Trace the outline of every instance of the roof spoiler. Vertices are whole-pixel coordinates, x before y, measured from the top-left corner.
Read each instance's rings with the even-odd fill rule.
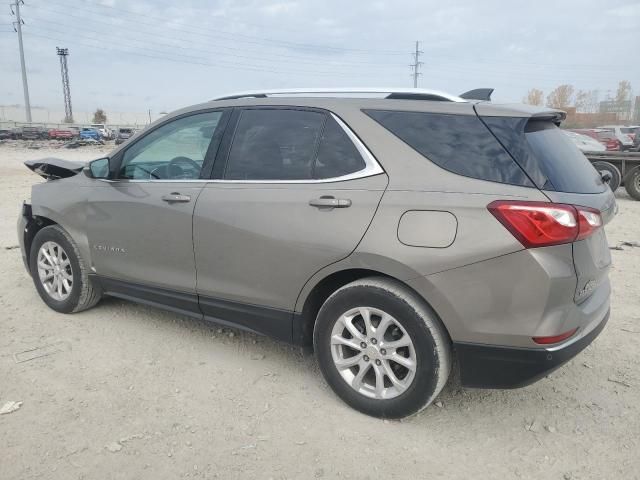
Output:
[[[495,88],[477,88],[479,89],[474,89],[461,94],[460,97],[467,100],[472,100],[491,101],[491,96]]]

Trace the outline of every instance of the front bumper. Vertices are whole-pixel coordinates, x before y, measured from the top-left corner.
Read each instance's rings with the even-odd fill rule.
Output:
[[[24,202],[22,208],[21,214],[18,219],[17,226],[17,235],[24,265],[28,272],[30,273],[29,262],[27,255],[27,249],[26,242],[29,237],[31,226],[33,222],[32,212],[30,204]]]
[[[595,328],[573,342],[564,346],[541,349],[520,348],[496,346],[468,343],[454,343],[460,367],[462,385],[466,387],[485,388],[519,388],[535,382],[563,365],[589,345],[600,333],[604,328],[611,312],[607,310],[606,314]]]

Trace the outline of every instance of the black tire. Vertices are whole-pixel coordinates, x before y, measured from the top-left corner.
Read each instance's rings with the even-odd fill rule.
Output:
[[[625,176],[624,181],[624,185],[626,190],[630,196],[636,200],[640,200],[640,166],[634,168],[629,172]]]
[[[622,176],[620,170],[614,165],[608,162],[602,161],[597,161],[592,164],[597,171],[600,172],[605,171],[611,173],[611,179],[609,182],[609,186],[614,193],[620,186],[622,181]]]
[[[73,313],[88,309],[97,304],[103,295],[101,289],[89,275],[88,269],[80,254],[78,247],[66,231],[58,225],[51,225],[40,230],[34,237],[29,254],[29,263],[31,274],[36,288],[41,298],[49,307],[58,312],[65,313]],[[38,252],[45,242],[54,242],[61,246],[70,262],[72,281],[70,292],[67,298],[60,300],[53,298],[46,290],[40,278],[38,271]]]
[[[436,397],[445,385],[451,369],[451,342],[446,330],[436,315],[420,297],[397,281],[381,277],[372,277],[355,281],[340,288],[328,298],[319,311],[314,330],[314,347],[322,374],[335,393],[350,406],[359,411],[372,416],[386,418],[402,418],[416,413],[427,407]],[[344,313],[352,309],[365,306],[380,310],[390,315],[402,326],[413,342],[416,362],[415,375],[403,392],[393,398],[383,399],[371,398],[354,389],[340,373],[333,360],[331,343],[332,331],[338,320]],[[383,384],[390,378],[385,377]]]

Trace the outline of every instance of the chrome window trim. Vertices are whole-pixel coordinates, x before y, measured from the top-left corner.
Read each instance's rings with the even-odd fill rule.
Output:
[[[154,184],[165,183],[218,183],[241,184],[308,184],[331,183],[339,182],[369,177],[384,173],[384,171],[373,155],[360,139],[354,133],[349,126],[344,123],[339,117],[332,112],[329,112],[332,117],[344,131],[353,143],[365,162],[365,167],[355,172],[342,176],[323,179],[289,180],[253,180],[209,179],[120,179],[113,180],[99,179],[100,180],[109,182],[136,183],[150,183]]]

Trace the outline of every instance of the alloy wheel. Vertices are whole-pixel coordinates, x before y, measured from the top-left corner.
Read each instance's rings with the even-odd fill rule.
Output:
[[[67,299],[71,293],[73,285],[73,273],[70,260],[67,254],[64,250],[58,243],[51,241],[44,242],[38,252],[37,263],[38,275],[42,286],[49,296],[55,300],[59,301],[63,301]]]
[[[370,307],[356,307],[342,314],[335,323],[331,335],[331,352],[335,366],[345,382],[362,395],[377,399],[389,399],[399,396],[409,388],[415,377],[417,362],[414,344],[408,333],[397,319],[382,310]]]

